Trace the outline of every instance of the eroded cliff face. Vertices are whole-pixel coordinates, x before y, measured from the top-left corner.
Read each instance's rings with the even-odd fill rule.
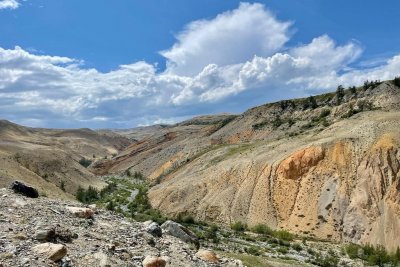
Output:
[[[250,226],[261,222],[277,228],[284,228],[300,234],[340,241],[360,242],[386,245],[390,249],[395,249],[400,241],[400,204],[399,161],[398,142],[391,135],[384,135],[360,157],[356,156],[360,144],[351,138],[306,147],[288,154],[281,159],[274,162],[266,155],[256,155],[255,151],[248,151],[253,157],[244,159],[239,156],[206,168],[200,169],[204,162],[193,163],[175,174],[173,178],[152,189],[149,196],[154,206],[172,215],[183,213],[195,214],[198,219],[228,224],[237,221],[247,222]],[[193,174],[192,170],[200,170]]]
[[[191,121],[166,128],[162,132],[146,138],[119,155],[114,162],[109,162],[109,173],[123,171],[127,169],[141,171],[152,180],[161,182],[150,190],[149,197],[152,205],[168,215],[176,216],[181,213],[190,213],[198,219],[227,225],[239,221],[252,225],[263,223],[275,228],[284,228],[297,233],[325,239],[363,243],[382,244],[393,250],[400,244],[400,184],[399,180],[400,112],[400,89],[389,81],[375,88],[357,89],[356,95],[347,91],[344,98],[338,101],[333,94],[318,96],[318,108],[305,108],[306,99],[285,101],[253,108],[225,123],[224,119]],[[166,138],[168,132],[174,139]]]

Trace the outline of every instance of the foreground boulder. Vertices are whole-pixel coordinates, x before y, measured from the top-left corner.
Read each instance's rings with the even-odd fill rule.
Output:
[[[38,230],[35,234],[35,239],[41,241],[49,241],[54,240],[56,235],[55,230],[56,229],[50,228],[48,229],[42,229]]]
[[[94,211],[93,210],[89,208],[73,207],[66,207],[67,211],[76,216],[76,217],[83,218],[89,218],[93,217],[94,213]]]
[[[209,250],[200,249],[196,254],[197,257],[207,262],[212,263],[217,263],[219,262],[219,258],[213,251]]]
[[[146,228],[145,228],[147,232],[156,237],[161,237],[162,235],[162,230],[160,226],[156,223],[154,222],[152,222],[148,224]]]
[[[23,183],[18,181],[14,181],[11,186],[11,189],[16,193],[21,194],[28,197],[33,198],[38,198],[39,196],[39,195],[38,191],[34,188]]]
[[[147,256],[143,261],[143,267],[165,267],[167,262],[166,261],[164,258],[160,257]]]
[[[192,243],[199,247],[199,240],[197,236],[191,231],[185,227],[178,223],[169,220],[162,224],[161,227],[167,235],[168,234],[178,238],[187,243]]]
[[[44,243],[34,246],[32,249],[32,251],[53,261],[58,261],[62,259],[67,253],[67,249],[65,246],[61,244]]]

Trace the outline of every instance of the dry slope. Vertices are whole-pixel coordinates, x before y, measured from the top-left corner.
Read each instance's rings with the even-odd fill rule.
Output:
[[[81,158],[89,158],[93,160],[93,155],[97,158],[109,157],[131,144],[130,140],[124,137],[113,134],[100,134],[89,129],[67,130],[38,129],[20,126],[7,121],[0,121],[0,186],[8,186],[12,180],[22,180],[38,188],[40,192],[55,197],[71,198],[79,186],[86,187],[90,185],[99,186],[105,185],[97,177],[78,163]],[[60,188],[64,187],[65,192]]]
[[[142,171],[160,184],[151,189],[149,195],[152,205],[170,215],[189,212],[201,220],[214,221],[224,224],[240,221],[250,224],[264,223],[277,228],[282,227],[297,233],[340,241],[367,242],[384,245],[393,250],[400,242],[400,181],[399,177],[400,111],[400,89],[391,80],[380,84],[371,84],[365,87],[310,98],[284,101],[265,105],[251,109],[241,115],[222,118],[193,120],[169,127],[131,146],[114,160],[97,167],[98,172],[118,172],[128,169]]]

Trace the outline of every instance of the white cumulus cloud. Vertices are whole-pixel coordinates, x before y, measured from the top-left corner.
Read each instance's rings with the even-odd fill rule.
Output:
[[[281,22],[268,10],[261,4],[257,4],[241,3],[237,9],[225,12],[210,20],[202,20],[191,22],[182,32],[177,35],[177,43],[171,48],[160,53],[168,59],[169,69],[175,73],[182,75],[194,75],[201,71],[206,66],[211,63],[221,66],[244,62],[255,55],[264,56],[268,56],[279,50],[289,40],[290,36],[289,32],[290,22]]]
[[[14,0],[1,0],[0,3],[0,10],[3,9],[17,9],[20,5],[18,1]]]
[[[316,37],[307,44],[286,48],[290,23],[280,22],[261,4],[247,4],[243,3],[235,10],[220,14],[214,19],[194,22],[188,25],[178,38],[177,43],[164,53],[170,64],[165,72],[158,72],[155,65],[142,61],[120,66],[116,69],[108,72],[101,72],[93,68],[86,68],[84,61],[67,57],[35,54],[17,46],[13,49],[4,49],[0,47],[0,113],[4,118],[34,126],[61,127],[128,127],[158,123],[173,122],[199,114],[210,114],[220,112],[239,112],[262,102],[298,96],[307,96],[311,92],[316,93],[334,89],[338,84],[349,85],[357,85],[368,79],[391,79],[400,74],[400,54],[372,67],[355,68],[350,65],[357,61],[362,52],[361,46],[355,40],[344,44],[338,44],[327,35]]]

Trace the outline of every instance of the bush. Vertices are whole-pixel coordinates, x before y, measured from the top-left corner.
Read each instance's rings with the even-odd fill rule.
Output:
[[[400,87],[400,77],[395,77],[394,82],[395,85],[399,87]]]
[[[312,263],[318,266],[325,267],[335,267],[337,266],[339,262],[339,258],[333,255],[329,255],[321,256],[319,253],[313,262],[312,260]]]
[[[319,118],[321,119],[326,117],[330,115],[331,111],[329,109],[325,109],[321,111]]]
[[[66,182],[62,181],[61,180],[60,189],[65,192],[66,191],[65,187],[65,183]]]
[[[86,168],[90,166],[92,162],[91,160],[85,158],[81,158],[79,161],[79,164]]]
[[[355,86],[349,88],[351,94],[357,96],[357,91]]]
[[[78,189],[76,195],[77,200],[84,203],[92,203],[98,200],[99,198],[99,193],[97,189],[91,186],[89,186],[87,190],[84,189],[80,187]]]
[[[299,243],[295,243],[291,245],[292,248],[297,251],[301,251],[303,248]]]
[[[279,247],[277,250],[277,252],[284,254],[287,254],[288,252],[288,248],[286,247]]]
[[[294,239],[294,235],[289,232],[285,230],[279,230],[274,232],[274,236],[280,239],[287,241],[292,241]]]
[[[379,245],[375,247],[368,244],[363,246],[354,244],[349,244],[344,248],[349,257],[353,259],[358,258],[368,262],[371,265],[383,266],[386,264],[391,264],[392,266],[396,266],[400,259],[400,252],[398,248],[395,254],[390,255],[387,251],[383,246]]]
[[[342,85],[339,85],[337,88],[336,93],[337,101],[337,105],[341,104],[342,101],[344,97],[345,93],[344,94],[344,89]]]
[[[181,213],[179,214],[178,215],[176,219],[177,222],[182,223],[189,224],[193,224],[195,223],[195,219],[190,215],[186,215]]]
[[[318,105],[316,99],[315,100],[314,96],[309,96],[305,102],[303,104],[303,108],[304,110],[310,108],[314,109],[318,107]]]
[[[264,224],[259,224],[255,225],[255,226],[251,228],[251,231],[258,234],[267,235],[271,235],[273,234],[273,230],[268,226]]]
[[[247,225],[239,221],[237,222],[236,222],[232,224],[231,225],[231,229],[237,232],[243,232],[247,230]]]
[[[281,116],[277,116],[274,120],[272,124],[273,124],[273,126],[275,129],[282,125],[284,122],[280,117]]]
[[[219,239],[217,233],[219,229],[217,225],[213,224],[207,229],[204,235],[206,239],[211,240],[215,243],[218,243],[219,241]]]
[[[107,203],[106,208],[108,210],[114,211],[115,207],[115,204],[113,200],[111,200]]]
[[[252,255],[259,256],[260,254],[260,253],[259,249],[253,246],[249,247],[245,247],[245,252]]]

